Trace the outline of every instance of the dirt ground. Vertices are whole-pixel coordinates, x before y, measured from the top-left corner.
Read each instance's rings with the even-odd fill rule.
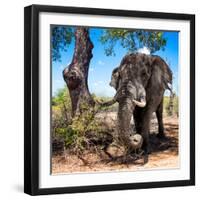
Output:
[[[80,159],[74,155],[54,155],[52,158],[52,174],[69,173],[90,172],[94,172],[99,171],[97,172],[110,171],[130,171],[152,169],[164,169],[175,168],[179,167],[178,142],[178,117],[165,117],[164,120],[165,133],[167,137],[163,140],[157,138],[155,133],[157,132],[157,122],[154,116],[151,122],[151,132],[150,136],[151,150],[151,154],[149,155],[149,159],[148,163],[144,164],[142,158],[135,159],[126,157],[126,162],[122,161],[125,158],[110,159],[109,157],[102,153],[98,155],[93,153],[88,153],[84,156],[84,160],[87,160],[87,165]]]

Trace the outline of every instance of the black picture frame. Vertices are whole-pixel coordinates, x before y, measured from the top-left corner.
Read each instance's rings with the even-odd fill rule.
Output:
[[[180,186],[195,185],[195,15],[187,14],[164,13],[156,12],[117,10],[92,8],[72,7],[38,5],[37,5],[32,5],[24,8],[24,92],[24,167],[24,192],[31,195],[41,195],[54,194],[67,193],[88,192],[133,189],[169,187]],[[72,187],[39,188],[39,86],[40,88],[39,79],[39,12],[61,13],[86,14],[94,15],[117,16],[148,18],[160,19],[181,20],[189,21],[190,25],[190,134],[190,178],[186,180],[151,182],[120,184],[97,185]]]

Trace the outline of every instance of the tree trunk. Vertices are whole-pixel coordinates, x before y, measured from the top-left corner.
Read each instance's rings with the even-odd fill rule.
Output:
[[[75,46],[73,58],[71,63],[68,67],[64,69],[63,74],[64,79],[68,87],[72,105],[72,115],[73,117],[82,112],[81,107],[82,105],[87,106],[89,107],[94,106],[95,103],[89,91],[88,86],[88,73],[90,61],[93,55],[92,54],[93,45],[90,39],[88,29],[82,27],[78,27],[75,32]]]

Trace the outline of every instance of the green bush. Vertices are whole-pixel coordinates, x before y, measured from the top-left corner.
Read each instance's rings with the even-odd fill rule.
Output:
[[[51,119],[52,125],[53,135],[56,135],[58,131],[59,128],[65,128],[70,124],[71,124],[72,119],[71,114],[71,102],[68,90],[66,87],[62,89],[59,89],[55,96],[52,97],[52,105],[51,109],[52,113],[52,117]]]
[[[100,127],[98,122],[95,116],[99,110],[99,107],[95,106],[97,107],[92,108],[82,103],[81,107],[80,111],[81,111],[79,115],[75,116],[71,121],[71,123],[66,125],[62,123],[62,113],[57,114],[57,118],[55,117],[54,121],[59,121],[59,126],[55,128],[54,129],[54,135],[63,138],[65,142],[65,148],[73,151],[73,153],[79,153],[88,148],[90,144],[89,138],[87,136],[88,133],[98,133],[99,130],[100,132]],[[54,110],[55,112],[55,108],[54,106]]]
[[[87,149],[98,149],[92,142],[102,139],[102,134],[104,131],[103,126],[101,122],[96,115],[100,112],[108,111],[109,112],[113,111],[117,111],[118,104],[108,107],[103,107],[97,104],[93,107],[88,107],[88,105],[83,103],[80,109],[80,113],[72,119],[71,114],[71,101],[68,90],[65,86],[65,88],[59,90],[56,94],[52,99],[52,125],[53,137],[59,138],[64,141],[65,147],[69,152],[74,153],[78,155]],[[108,101],[112,98],[104,97],[98,97],[93,94],[93,99],[100,101]]]
[[[172,105],[172,110],[170,107],[170,98],[169,96],[165,96],[163,100],[163,106],[164,114],[168,116],[174,115],[178,116],[179,114],[179,99],[177,95],[176,97],[175,93],[173,98]]]
[[[178,117],[179,115],[179,101],[178,96],[175,96],[174,99],[174,115],[175,113]]]

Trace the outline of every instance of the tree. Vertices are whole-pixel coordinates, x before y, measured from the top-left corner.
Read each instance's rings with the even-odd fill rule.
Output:
[[[79,27],[75,29],[75,47],[72,61],[70,65],[63,71],[63,76],[66,83],[68,87],[71,99],[72,105],[72,116],[78,115],[82,113],[82,107],[93,107],[95,103],[90,93],[89,94],[88,83],[88,74],[90,61],[93,55],[92,54],[93,45],[90,39],[88,29],[89,28]]]
[[[145,46],[146,47],[150,50],[150,53],[153,53],[161,49],[164,50],[164,48],[166,44],[166,40],[163,35],[163,32],[157,31],[133,30],[117,29],[105,29],[100,39],[100,40],[105,46],[105,52],[107,56],[114,55],[115,55],[114,48],[118,42],[123,48],[126,48],[128,52],[135,52],[136,50]]]
[[[56,26],[52,28],[52,48],[51,52],[53,61],[60,60],[60,51],[64,50],[65,52],[71,42],[73,37],[75,37],[75,46],[74,51],[73,58],[71,62],[67,68],[63,72],[63,76],[69,90],[71,100],[72,108],[72,116],[79,115],[82,111],[81,106],[92,107],[96,104],[88,90],[88,76],[89,66],[92,55],[93,44],[90,38],[89,33],[89,28],[83,27],[72,28]],[[130,52],[134,52],[139,48],[145,46],[153,53],[158,50],[163,49],[166,44],[166,40],[163,36],[163,32],[155,31],[132,30],[116,29],[104,29],[104,31],[100,39],[100,40],[105,47],[105,52],[107,56],[115,55],[114,48],[119,41],[121,46],[126,49]]]

